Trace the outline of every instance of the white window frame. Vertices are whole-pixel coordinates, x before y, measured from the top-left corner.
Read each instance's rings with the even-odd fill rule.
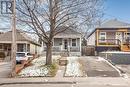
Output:
[[[100,32],[99,36],[100,42],[107,42],[105,41],[107,40],[103,40],[102,41],[101,37],[105,37],[105,39],[106,39],[106,32]],[[105,35],[101,35],[101,33],[104,33]]]
[[[125,33],[124,35],[126,35],[125,38],[126,39],[129,37],[130,38],[130,37],[129,35],[128,37],[128,33],[130,34],[130,32],[126,32]]]
[[[77,45],[77,38],[72,38],[71,41],[71,45],[72,47],[76,47]],[[72,46],[72,39],[75,39],[76,41],[76,46]]]

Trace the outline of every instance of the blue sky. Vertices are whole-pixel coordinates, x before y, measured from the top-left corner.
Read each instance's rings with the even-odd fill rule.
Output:
[[[105,9],[105,11],[104,9],[105,14],[103,19],[106,20],[117,18],[119,20],[130,23],[130,0],[106,0],[104,5]],[[7,25],[3,25],[3,21],[0,21],[0,26],[3,27],[7,27],[10,23],[11,22],[7,22],[6,21]],[[4,20],[1,18],[0,16],[0,20]]]
[[[116,18],[125,22],[126,22],[130,23],[130,0],[106,0],[105,3],[104,7],[105,5],[105,12],[104,19],[107,19],[105,20]]]

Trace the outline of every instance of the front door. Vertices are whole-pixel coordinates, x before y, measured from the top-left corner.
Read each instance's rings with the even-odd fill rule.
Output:
[[[68,48],[68,40],[66,39],[64,39],[64,49],[67,50]]]
[[[116,39],[120,40],[122,42],[123,41],[123,37],[122,32],[116,32]]]

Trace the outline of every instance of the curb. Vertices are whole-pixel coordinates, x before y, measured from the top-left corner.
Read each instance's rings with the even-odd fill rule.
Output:
[[[12,82],[10,83],[0,83],[0,86],[6,85],[19,84],[76,84],[76,82]]]

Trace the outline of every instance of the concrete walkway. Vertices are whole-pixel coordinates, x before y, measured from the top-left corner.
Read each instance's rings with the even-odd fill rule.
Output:
[[[9,75],[11,71],[11,62],[1,62],[0,65],[0,78],[10,77],[9,76]]]
[[[64,77],[65,67],[66,66],[59,66],[59,70],[58,70],[56,75],[55,78],[63,78]]]

